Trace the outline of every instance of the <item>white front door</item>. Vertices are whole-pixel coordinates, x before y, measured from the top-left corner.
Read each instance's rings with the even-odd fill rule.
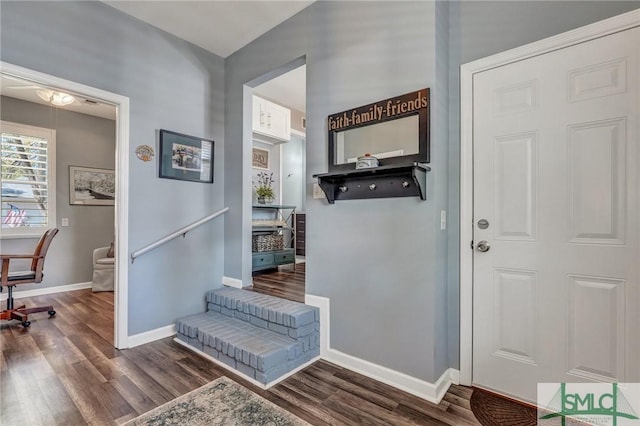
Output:
[[[640,28],[635,28],[475,74],[473,81],[473,186],[474,247],[473,266],[473,384],[535,403],[538,382],[639,381],[640,362],[638,353],[640,292],[639,113],[639,70]]]

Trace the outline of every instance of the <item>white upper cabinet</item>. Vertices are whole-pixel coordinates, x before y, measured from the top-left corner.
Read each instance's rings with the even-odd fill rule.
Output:
[[[253,96],[253,129],[254,133],[276,139],[282,141],[290,141],[290,110],[286,108],[256,96]]]

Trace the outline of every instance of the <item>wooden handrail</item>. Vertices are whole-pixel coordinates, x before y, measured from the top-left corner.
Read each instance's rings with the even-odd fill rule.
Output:
[[[142,248],[131,253],[131,262],[133,265],[134,259],[148,252],[181,235],[184,237],[188,232],[197,227],[227,212],[230,208],[226,207],[217,212],[207,216],[168,235]]]

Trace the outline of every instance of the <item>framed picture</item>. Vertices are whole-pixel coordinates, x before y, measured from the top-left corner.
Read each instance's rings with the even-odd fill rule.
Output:
[[[159,157],[159,177],[164,178],[207,183],[213,183],[214,141],[186,135],[166,130],[161,129],[159,138],[160,142]]]
[[[252,164],[253,168],[264,170],[269,170],[269,150],[254,147],[252,153]]]
[[[69,201],[70,205],[81,205],[112,206],[115,204],[115,170],[74,166],[69,166]]]

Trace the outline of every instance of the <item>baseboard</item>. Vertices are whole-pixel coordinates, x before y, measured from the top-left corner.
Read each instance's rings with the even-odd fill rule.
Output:
[[[221,367],[239,376],[262,389],[268,389],[277,384],[296,373],[309,366],[320,359],[320,356],[316,357],[294,369],[286,374],[266,384],[264,384],[235,369],[204,352],[177,338],[173,338],[175,342],[209,360]]]
[[[452,383],[453,384],[459,385],[460,383],[460,370],[451,368],[449,369]]]
[[[313,295],[305,294],[305,304],[320,308],[320,342],[321,358],[338,365],[412,394],[429,401],[438,404],[452,383],[459,383],[459,371],[451,368],[447,370],[433,383],[428,382],[391,369],[344,353],[330,347],[330,299]]]
[[[222,279],[222,283],[223,285],[240,289],[243,288],[243,284],[242,280],[237,279],[229,277],[223,276]]]
[[[145,332],[130,336],[128,336],[128,347],[131,348],[162,339],[168,337],[174,336],[176,333],[175,323],[167,326],[162,327]]]
[[[13,294],[14,299],[26,298],[44,295],[84,289],[92,287],[92,282],[83,282],[85,283],[80,283],[49,287],[20,291],[14,291]],[[5,301],[8,297],[7,292],[3,292],[0,296],[0,301]]]
[[[446,370],[438,379],[434,384],[408,375],[341,352],[334,349],[329,349],[327,356],[323,356],[323,359],[368,377],[384,383],[419,397],[433,403],[438,404],[444,396],[453,381],[451,377],[451,369]]]

